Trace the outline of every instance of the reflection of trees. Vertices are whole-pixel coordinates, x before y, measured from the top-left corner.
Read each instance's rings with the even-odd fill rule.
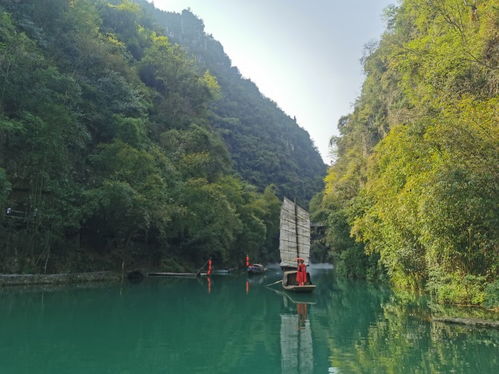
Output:
[[[497,354],[499,339],[497,330],[481,330],[429,322],[429,308],[417,299],[400,300],[384,289],[370,286],[364,282],[338,282],[313,275],[319,286],[311,296],[288,295],[299,304],[311,302],[307,309],[263,287],[252,286],[248,295],[245,291],[246,278],[213,277],[213,291],[208,295],[206,280],[160,280],[123,288],[116,286],[43,293],[32,290],[23,294],[0,290],[0,359],[2,371],[19,374],[37,372],[73,372],[84,370],[95,373],[105,366],[109,372],[187,373],[205,372],[208,366],[215,373],[236,373],[240,374],[278,372],[282,366],[281,337],[282,315],[291,315],[294,331],[309,325],[313,351],[313,373],[328,373],[328,364],[337,368],[339,373],[469,373],[478,374],[493,373],[499,364]]]
[[[316,295],[318,304],[314,311],[315,319],[319,319],[321,326],[327,326],[327,329],[322,328],[317,330],[317,334],[325,336],[320,340],[334,338],[335,342],[340,345],[347,344],[354,337],[360,337],[366,335],[371,324],[375,322],[382,311],[381,306],[389,296],[385,289],[379,289],[364,282],[336,281],[332,279],[328,281],[333,282],[333,288],[319,289]]]
[[[331,366],[338,368],[341,373],[446,373],[450,372],[463,373],[495,373],[499,363],[497,353],[497,346],[499,342],[499,332],[495,330],[480,330],[438,323],[431,323],[427,317],[429,312],[424,303],[416,301],[405,302],[378,291],[350,284],[348,289],[340,287],[338,294],[332,296],[331,308],[336,308],[328,311],[328,341],[331,357]]]

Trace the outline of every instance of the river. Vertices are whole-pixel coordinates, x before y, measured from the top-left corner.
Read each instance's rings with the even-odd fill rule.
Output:
[[[53,289],[35,288],[0,288],[0,374],[114,373],[215,373],[261,374],[362,373],[465,373],[482,374],[499,372],[499,330],[474,328],[430,322],[428,304],[417,299],[401,300],[388,289],[361,282],[336,281],[331,270],[312,268],[312,276],[318,287],[312,296],[283,293],[278,286],[264,287],[279,278],[280,270],[272,269],[264,276],[215,276],[209,283],[207,279],[148,279],[139,284],[91,284]]]

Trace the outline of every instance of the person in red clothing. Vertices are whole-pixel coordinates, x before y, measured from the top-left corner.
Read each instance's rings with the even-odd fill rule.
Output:
[[[299,317],[298,325],[298,329],[303,329],[305,326],[307,318],[307,304],[303,303],[298,303],[296,304],[297,308],[297,313]]]
[[[209,277],[212,273],[213,268],[212,267],[212,260],[210,257],[208,261],[208,267],[207,274]]]
[[[298,258],[298,262],[297,277],[296,279],[299,286],[303,286],[306,283],[307,279],[307,275],[306,264],[305,266],[304,261],[302,258]]]

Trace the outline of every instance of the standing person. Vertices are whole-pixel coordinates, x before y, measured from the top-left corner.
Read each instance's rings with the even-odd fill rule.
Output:
[[[212,267],[212,260],[210,257],[208,261],[208,267],[207,274],[209,277],[212,273],[213,268]]]
[[[307,275],[306,264],[305,266],[304,261],[302,258],[298,258],[297,281],[297,282],[299,286],[303,286],[307,280]]]

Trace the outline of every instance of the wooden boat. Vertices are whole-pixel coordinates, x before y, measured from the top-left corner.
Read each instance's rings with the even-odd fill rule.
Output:
[[[272,291],[279,295],[283,296],[283,300],[287,300],[287,304],[293,303],[291,304],[300,304],[315,305],[316,303],[314,296],[309,293],[295,293],[285,292],[281,290],[277,290],[272,288],[268,288]]]
[[[285,271],[283,275],[282,285],[284,289],[288,291],[309,293],[313,291],[316,287],[316,285],[312,284],[310,279],[310,275],[307,271],[307,281],[304,285],[300,286],[296,281],[296,275],[297,271]]]
[[[267,269],[261,264],[252,264],[248,266],[247,270],[248,274],[253,275],[259,274],[263,274]]]
[[[297,259],[300,258],[304,260],[305,265],[309,266],[310,242],[310,224],[309,213],[295,203],[286,198],[284,198],[280,214],[280,243],[279,247],[281,260],[280,265],[283,272],[282,286],[286,291],[301,292],[312,292],[316,287],[311,280],[310,273],[307,271],[307,280],[304,285],[298,285],[296,281],[297,265]]]

